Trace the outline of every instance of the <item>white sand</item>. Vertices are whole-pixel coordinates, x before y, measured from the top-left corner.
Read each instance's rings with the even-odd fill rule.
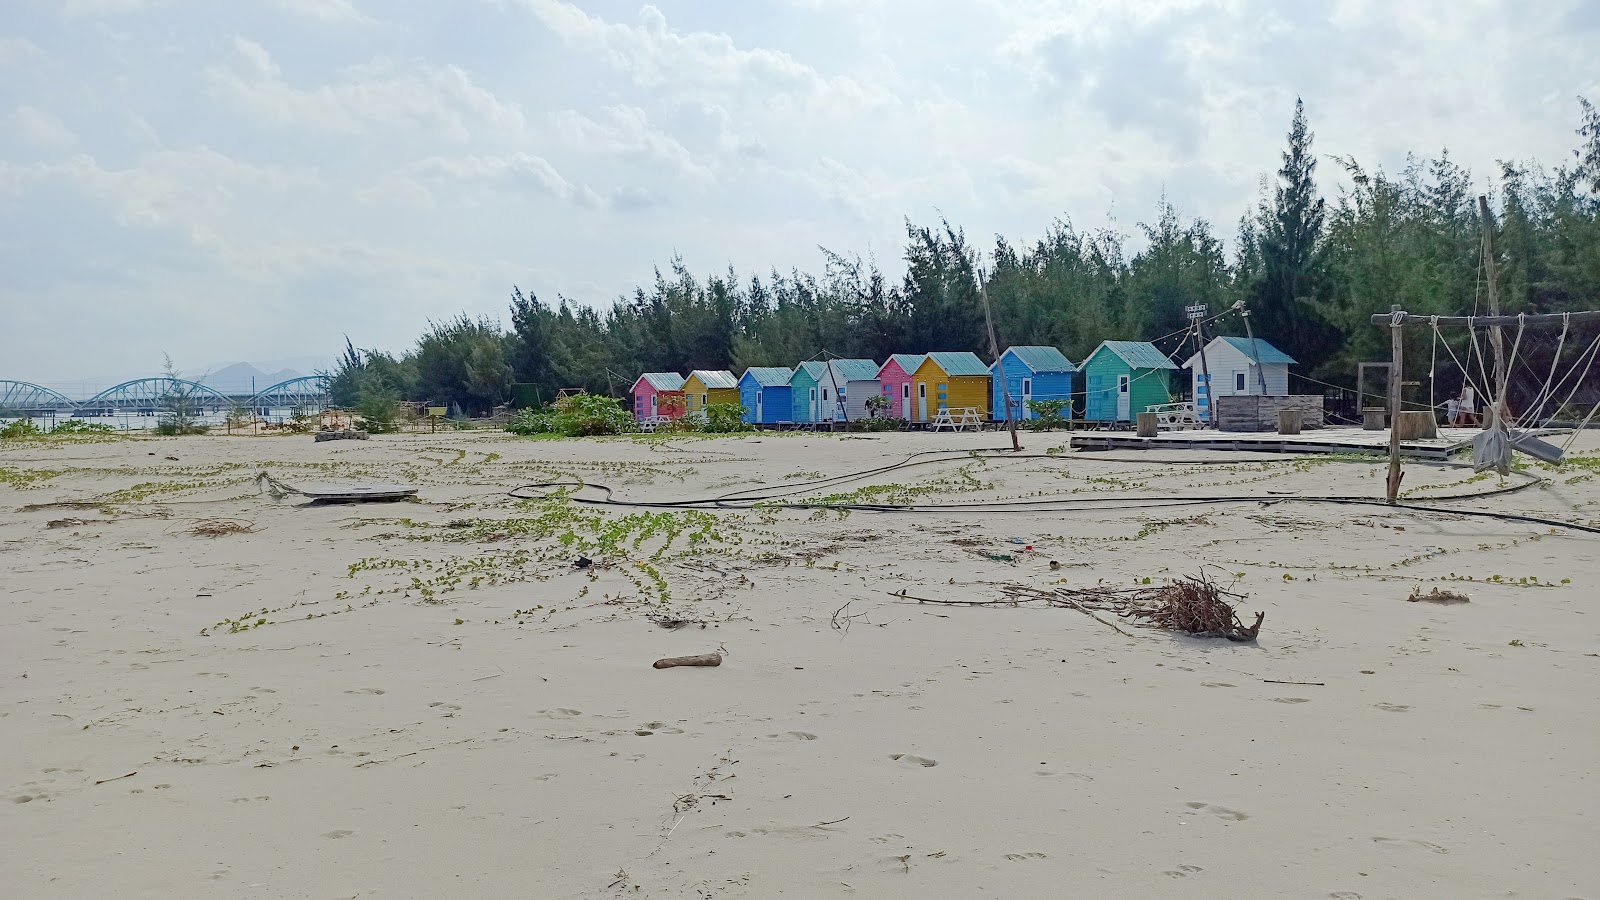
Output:
[[[402,525],[535,516],[503,497],[510,486],[576,472],[629,498],[669,499],[796,483],[785,474],[864,469],[922,450],[1001,446],[1004,436],[765,437],[652,445],[631,441],[535,441],[481,433],[315,444],[308,438],[197,438],[0,446],[0,472],[63,470],[22,490],[0,481],[0,832],[6,897],[1360,897],[1364,898],[1600,896],[1596,811],[1600,806],[1600,635],[1595,618],[1600,538],[1512,523],[1380,509],[1281,504],[1033,514],[722,513],[692,557],[686,533],[660,562],[672,613],[708,622],[669,632],[650,623],[638,589],[659,537],[577,573],[560,533],[482,540],[484,529]],[[945,503],[1040,493],[1072,497],[1247,493],[1382,494],[1380,465],[1179,452],[935,463],[832,489],[949,480],[923,500]],[[1071,609],[934,607],[887,595],[992,600],[1003,583],[1081,585],[1193,574],[1205,563],[1242,576],[1243,610],[1267,612],[1257,644],[1186,638],[1139,627],[1127,638]],[[289,483],[407,482],[421,487],[421,504],[314,506],[257,496],[247,479],[263,468]],[[1568,470],[1543,487],[1469,505],[1600,523],[1600,478]],[[255,533],[207,539],[185,530],[207,515],[249,520]],[[1404,601],[1415,583],[1465,590],[1472,602],[1451,607]],[[652,670],[653,659],[725,649],[721,668]],[[1412,466],[1405,486],[1459,482],[1465,473]],[[20,507],[112,497],[108,510]],[[1015,565],[980,555],[1018,552],[1013,535],[1036,547]],[[424,603],[412,577],[437,592],[457,573],[460,587]],[[1030,452],[1061,444],[1065,436],[1024,436]],[[408,565],[347,572],[366,557]],[[270,622],[231,635],[222,619]],[[959,490],[962,465],[981,487]]]

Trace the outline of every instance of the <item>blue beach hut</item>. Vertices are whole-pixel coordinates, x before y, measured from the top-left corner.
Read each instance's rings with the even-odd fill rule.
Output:
[[[1009,348],[991,367],[991,407],[995,421],[1009,421],[1014,415],[1019,421],[1035,419],[1037,415],[1028,405],[1029,401],[1061,400],[1070,401],[1072,397],[1074,377],[1078,370],[1057,348],[1048,346],[1018,346]],[[1007,409],[1007,393],[1011,404]]]
[[[741,419],[747,424],[772,425],[792,421],[792,407],[790,389],[790,380],[794,371],[787,367],[753,367],[747,369],[740,378],[738,383],[741,405],[744,411]]]

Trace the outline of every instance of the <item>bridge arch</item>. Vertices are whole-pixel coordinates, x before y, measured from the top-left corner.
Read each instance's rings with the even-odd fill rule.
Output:
[[[310,411],[319,411],[327,407],[329,400],[329,377],[325,375],[314,375],[289,379],[258,392],[247,401],[250,408],[300,408]]]
[[[85,410],[112,408],[162,409],[176,396],[185,396],[195,405],[224,409],[232,407],[233,402],[225,395],[201,383],[165,376],[158,376],[124,382],[107,389],[82,402],[79,406]]]
[[[50,409],[65,411],[75,409],[77,404],[59,392],[30,382],[0,379],[0,415]]]

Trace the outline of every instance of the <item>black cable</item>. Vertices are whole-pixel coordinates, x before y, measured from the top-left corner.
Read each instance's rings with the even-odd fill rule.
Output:
[[[1334,505],[1368,506],[1466,516],[1544,525],[1600,535],[1600,528],[1568,521],[1510,513],[1442,507],[1347,496],[1247,495],[1215,497],[1154,496],[1130,503],[1123,497],[1054,498],[1033,500],[985,501],[945,504],[811,503],[778,500],[814,487],[861,479],[905,467],[958,459],[981,452],[1004,453],[1006,458],[1061,459],[1051,454],[1019,454],[1004,448],[984,448],[972,451],[919,451],[891,465],[788,485],[784,491],[759,494],[754,489],[705,498],[670,501],[617,500],[611,487],[579,480],[533,483],[513,488],[507,495],[523,500],[553,497],[548,491],[531,497],[519,492],[549,488],[597,489],[604,492],[604,499],[586,498],[568,494],[568,499],[588,505],[657,509],[834,509],[877,512],[987,512],[1070,512],[1087,507],[1099,510],[1114,510],[1245,503],[1318,503]],[[1515,493],[1542,482],[1536,477],[1520,472],[1527,480],[1519,484],[1468,494],[1438,495],[1434,500],[1478,499]],[[1185,464],[1239,464],[1238,460],[1195,460]],[[1119,459],[1096,456],[1082,459],[1141,463],[1157,461]],[[1466,464],[1432,463],[1440,467],[1469,468]],[[946,459],[922,460],[917,457],[939,454]]]

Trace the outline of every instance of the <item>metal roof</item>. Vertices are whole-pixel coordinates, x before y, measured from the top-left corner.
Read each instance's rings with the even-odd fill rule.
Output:
[[[738,388],[737,379],[727,370],[693,370],[690,377],[697,377],[709,389],[717,389]]]
[[[882,366],[886,366],[891,362],[897,363],[904,372],[908,374],[914,372],[924,359],[924,355],[916,354],[892,354]],[[879,367],[878,373],[880,376],[883,367]]]
[[[965,351],[959,352],[935,352],[927,354],[927,358],[931,359],[948,375],[953,377],[964,376],[985,376],[989,374],[989,369],[975,354]]]
[[[647,382],[652,388],[658,391],[680,391],[683,387],[685,379],[676,373],[643,373],[639,380]]]
[[[875,361],[870,359],[834,359],[829,362],[829,366],[832,370],[832,376],[841,382],[862,381],[871,381],[876,380],[879,367]]]
[[[1151,343],[1134,341],[1118,341],[1106,340],[1090,355],[1091,359],[1102,350],[1108,350],[1116,355],[1131,368],[1175,370],[1179,367]]]
[[[811,380],[819,382],[827,370],[825,363],[818,361],[806,361],[798,364],[794,371],[791,381],[803,373],[805,373]]]
[[[1013,355],[1033,372],[1072,373],[1078,369],[1057,348],[1049,346],[1013,346],[1005,352]]]
[[[752,378],[760,387],[788,386],[794,371],[787,367],[751,367],[746,369],[743,377]]]
[[[1213,341],[1223,341],[1245,356],[1261,364],[1297,364],[1297,361],[1263,339],[1259,338],[1250,339],[1230,336],[1219,336]]]

